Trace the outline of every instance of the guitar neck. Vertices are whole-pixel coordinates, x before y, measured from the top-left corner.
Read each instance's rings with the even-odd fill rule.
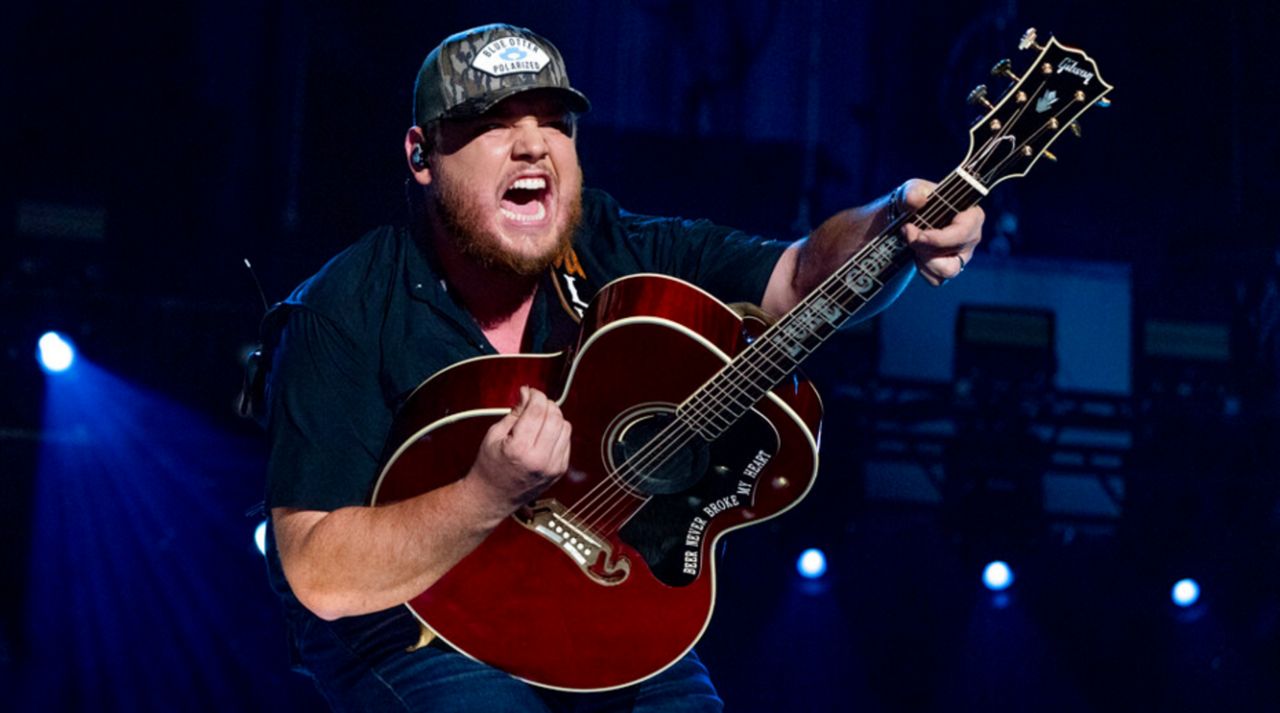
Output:
[[[893,276],[912,262],[910,251],[899,231],[907,222],[924,229],[946,226],[954,215],[976,204],[996,183],[1026,174],[1042,155],[1055,160],[1046,148],[1069,129],[1079,137],[1078,116],[1095,104],[1110,105],[1102,99],[1113,87],[1102,80],[1095,62],[1082,51],[1061,44],[1051,37],[1045,45],[1038,44],[1035,29],[1029,29],[1019,44],[1020,49],[1036,48],[1040,53],[1022,77],[1012,74],[1008,60],[997,64],[992,73],[1013,78],[1016,82],[995,105],[988,101],[986,86],[977,87],[969,98],[990,111],[970,128],[970,151],[958,168],[946,177],[921,209],[894,220],[793,308],[676,409],[684,425],[709,441],[719,436],[769,391],[785,381],[804,360],[884,289]]]
[[[785,381],[799,365],[844,324],[849,321],[878,295],[899,271],[912,263],[911,251],[900,233],[906,222],[924,230],[947,225],[956,214],[976,204],[987,192],[978,182],[957,169],[942,181],[921,209],[898,217],[844,263],[679,407],[677,412],[686,425],[708,441],[715,439],[769,391]]]

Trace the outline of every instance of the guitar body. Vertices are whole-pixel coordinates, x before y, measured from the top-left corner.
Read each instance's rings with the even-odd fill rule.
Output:
[[[386,463],[373,495],[374,506],[425,493],[465,476],[488,428],[518,402],[520,386],[535,386],[554,398],[573,427],[570,471],[528,507],[505,520],[481,545],[408,605],[425,625],[460,652],[540,686],[569,690],[603,690],[632,684],[661,671],[683,656],[705,631],[716,598],[714,544],[727,531],[766,520],[792,507],[808,492],[816,472],[820,401],[811,384],[797,377],[786,380],[709,443],[673,412],[750,342],[748,324],[738,314],[695,287],[667,276],[637,275],[605,285],[586,313],[577,349],[570,354],[483,357],[460,363],[431,376],[407,401],[393,428],[394,442],[403,444]]]

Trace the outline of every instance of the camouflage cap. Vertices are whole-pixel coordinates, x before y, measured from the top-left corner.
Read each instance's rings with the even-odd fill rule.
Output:
[[[421,126],[440,119],[474,116],[484,113],[502,100],[521,92],[537,89],[549,89],[561,94],[568,108],[579,113],[589,110],[590,104],[585,95],[570,86],[563,59],[553,44],[529,30],[504,24],[491,24],[470,29],[448,37],[428,55],[418,73],[415,85],[414,125]]]

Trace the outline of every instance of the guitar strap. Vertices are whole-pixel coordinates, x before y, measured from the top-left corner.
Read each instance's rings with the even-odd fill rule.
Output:
[[[549,350],[568,348],[575,344],[580,334],[580,324],[586,309],[595,292],[596,286],[590,283],[576,253],[570,248],[556,260],[547,274],[561,309],[548,305],[547,321],[549,331],[542,347]]]
[[[580,324],[590,300],[594,295],[594,291],[573,248],[569,247],[567,251],[555,260],[551,269],[552,281],[561,306],[576,324]]]

